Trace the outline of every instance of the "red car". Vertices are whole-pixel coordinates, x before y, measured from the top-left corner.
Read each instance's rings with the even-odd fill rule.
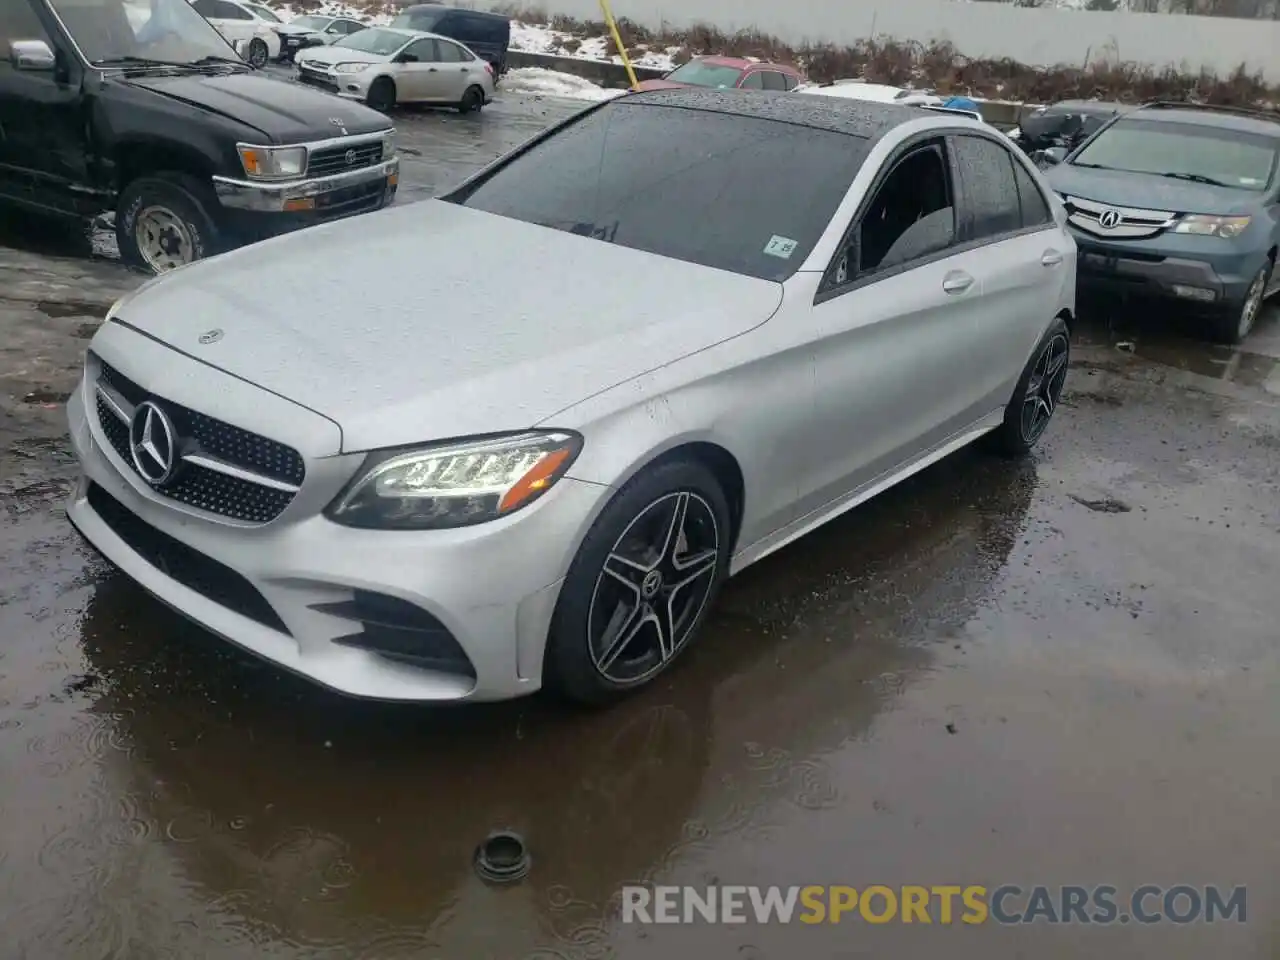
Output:
[[[792,90],[806,79],[794,66],[772,62],[717,56],[706,56],[692,59],[661,79],[643,81],[635,88],[640,91],[687,87],[758,89],[785,91]]]

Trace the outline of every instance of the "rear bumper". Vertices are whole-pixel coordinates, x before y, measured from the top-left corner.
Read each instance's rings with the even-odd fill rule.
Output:
[[[1188,257],[1184,254],[1164,255],[1156,245],[1131,243],[1127,244],[1099,242],[1095,237],[1072,230],[1078,251],[1078,281],[1082,293],[1113,293],[1172,299],[1194,306],[1211,307],[1220,304],[1235,304],[1243,299],[1253,278],[1264,263],[1265,255],[1228,255],[1210,260]]]

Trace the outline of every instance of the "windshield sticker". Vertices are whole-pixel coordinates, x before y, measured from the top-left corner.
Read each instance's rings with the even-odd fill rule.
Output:
[[[765,247],[763,252],[767,255],[789,260],[798,246],[798,241],[777,235],[773,235]]]

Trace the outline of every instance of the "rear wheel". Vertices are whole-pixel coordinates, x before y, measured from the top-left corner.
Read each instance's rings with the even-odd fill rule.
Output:
[[[474,112],[481,110],[484,104],[484,91],[478,86],[471,86],[465,92],[457,108],[459,112],[464,114]]]
[[[1021,456],[1029,452],[1041,438],[1058,406],[1066,379],[1070,356],[1070,340],[1068,327],[1061,318],[1057,318],[1041,340],[1018,381],[1014,394],[1006,408],[1002,424],[988,436],[996,452],[1009,456]]]
[[[249,43],[247,60],[253,66],[260,69],[266,65],[269,57],[269,53],[267,45],[261,38],[255,38]]]
[[[724,578],[728,564],[731,514],[723,490],[709,470],[693,461],[671,461],[644,472],[622,488],[604,510],[584,540],[564,582],[552,622],[544,670],[548,685],[573,701],[600,705],[620,698],[652,681],[680,655],[703,623]]]
[[[210,211],[215,209],[216,201],[208,187],[193,177],[177,173],[159,173],[140,177],[127,185],[121,195],[116,217],[117,242],[122,259],[128,264],[152,273],[159,274],[217,253],[221,242],[218,228]]]
[[[366,97],[366,102],[369,107],[384,113],[390,111],[396,104],[397,94],[394,82],[389,77],[380,77],[373,81]]]
[[[1246,339],[1253,329],[1262,311],[1266,291],[1275,263],[1269,260],[1255,276],[1247,290],[1244,299],[1228,305],[1214,317],[1211,332],[1215,340],[1223,343],[1235,345]]]

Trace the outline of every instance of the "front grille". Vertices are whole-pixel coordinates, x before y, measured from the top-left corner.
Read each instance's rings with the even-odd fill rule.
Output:
[[[97,484],[90,484],[87,495],[88,503],[107,526],[136,553],[157,570],[196,593],[217,604],[271,629],[289,636],[289,630],[262,594],[242,575],[151,526],[134,514]]]
[[[474,667],[458,642],[445,625],[424,609],[398,598],[368,591],[356,590],[349,601],[313,604],[311,609],[353,621],[361,627],[360,631],[332,639],[336,644],[368,650],[390,660],[475,679]]]
[[[159,405],[170,418],[178,435],[178,456],[200,458],[200,463],[184,459],[169,481],[155,490],[161,495],[194,508],[242,522],[261,524],[276,519],[292,501],[305,477],[305,467],[301,455],[291,447],[192,410],[152,394],[105,363],[100,363],[99,384],[109,388],[131,409],[147,399]],[[129,427],[100,391],[96,393],[96,413],[107,440],[121,459],[137,473],[130,444]]]
[[[383,158],[383,141],[379,139],[323,148],[310,153],[307,172],[312,177],[331,175],[377,165]]]
[[[1123,207],[1114,207],[1086,199],[1070,196],[1065,198],[1064,204],[1067,210],[1069,223],[1080,229],[1097,236],[1121,240],[1150,238],[1175,224],[1176,216],[1173,212]],[[1103,217],[1116,220],[1108,226],[1102,226]]]

